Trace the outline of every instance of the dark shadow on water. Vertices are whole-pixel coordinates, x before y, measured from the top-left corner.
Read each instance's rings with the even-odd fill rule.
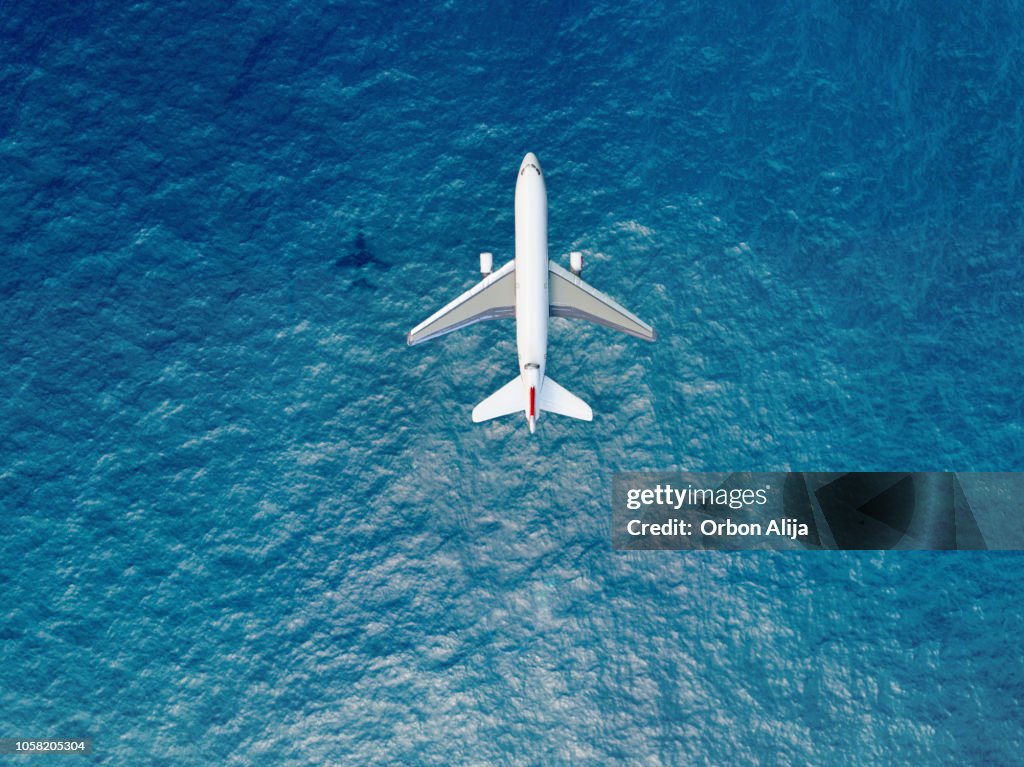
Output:
[[[274,32],[262,36],[249,51],[243,63],[240,71],[227,95],[227,100],[231,102],[241,97],[249,90],[256,79],[255,75],[258,67],[264,61],[269,58],[268,54],[277,36]]]
[[[336,260],[335,266],[342,268],[360,267],[368,265],[377,266],[386,269],[391,268],[389,264],[376,257],[369,249],[367,245],[365,236],[363,232],[359,230],[348,253],[344,254]]]

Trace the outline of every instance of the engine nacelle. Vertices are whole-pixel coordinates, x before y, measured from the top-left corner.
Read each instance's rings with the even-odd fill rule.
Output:
[[[577,276],[580,276],[583,266],[583,256],[581,252],[577,251],[572,251],[570,254],[570,269],[573,274]]]
[[[483,277],[489,276],[493,270],[493,254],[489,252],[480,252],[480,271]]]

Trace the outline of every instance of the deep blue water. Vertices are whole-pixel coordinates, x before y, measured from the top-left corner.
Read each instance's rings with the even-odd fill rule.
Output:
[[[95,764],[1014,764],[1024,746],[1023,562],[1016,554],[614,554],[608,541],[613,470],[1024,470],[1024,255],[1024,5],[884,2],[851,11],[823,2],[386,7],[382,4],[253,3],[5,3],[0,6],[0,272],[2,347],[0,475],[0,736],[92,736]],[[406,331],[475,281],[479,250],[512,257],[514,173],[527,150],[538,153],[547,173],[552,257],[583,249],[587,279],[656,326],[660,339],[652,346],[598,327],[553,320],[548,374],[594,406],[591,425],[547,416],[532,439],[521,418],[472,425],[470,408],[515,374],[512,324],[487,323],[409,350]]]

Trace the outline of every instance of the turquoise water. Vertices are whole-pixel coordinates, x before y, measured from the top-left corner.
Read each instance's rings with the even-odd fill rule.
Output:
[[[0,389],[0,583],[7,606],[0,629],[0,736],[92,736],[96,764],[431,764],[1016,763],[1022,746],[1021,563],[1015,554],[613,554],[609,538],[611,473],[618,470],[1022,470],[1022,84],[1021,5],[878,4],[848,14],[825,3],[435,7],[393,9],[374,4],[4,4],[0,10],[0,246],[4,373]],[[472,425],[469,410],[515,373],[513,325],[486,323],[410,350],[405,332],[475,281],[479,250],[512,257],[514,173],[527,150],[538,153],[547,175],[552,258],[584,250],[587,279],[658,328],[653,346],[599,327],[553,320],[548,373],[595,408],[593,424],[546,416],[532,439],[521,418]]]

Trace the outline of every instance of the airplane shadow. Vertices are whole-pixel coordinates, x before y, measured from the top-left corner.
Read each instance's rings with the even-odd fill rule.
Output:
[[[357,268],[369,265],[389,270],[390,264],[378,258],[368,247],[364,233],[360,230],[356,236],[349,251],[335,260],[335,266],[339,268]]]

